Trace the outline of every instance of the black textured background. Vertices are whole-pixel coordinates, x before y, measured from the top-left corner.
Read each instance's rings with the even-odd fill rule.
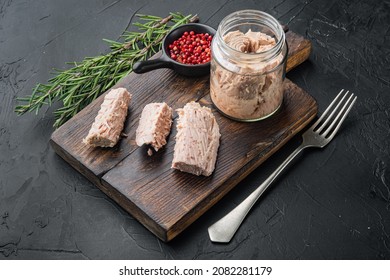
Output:
[[[305,0],[267,1],[138,1],[92,0],[84,1],[38,0],[34,1],[0,0],[0,259],[390,259],[390,162],[389,158],[390,134],[390,1],[346,1]],[[48,143],[53,129],[52,109],[44,110],[37,116],[30,113],[18,118],[13,112],[16,97],[29,95],[33,86],[48,79],[52,68],[63,68],[67,61],[78,61],[85,57],[107,51],[107,46],[101,38],[117,39],[135,18],[135,12],[165,16],[171,11],[198,14],[202,22],[217,27],[221,19],[231,12],[248,8],[265,10],[290,26],[291,30],[304,35],[313,41],[313,51],[310,59],[287,76],[315,97],[321,113],[341,88],[353,90],[358,96],[358,101],[336,138],[323,150],[308,150],[273,185],[253,210],[229,245],[212,244],[209,240],[206,228],[242,200],[298,145],[299,137],[295,138],[241,183],[234,190],[172,242],[164,244],[55,154]]]

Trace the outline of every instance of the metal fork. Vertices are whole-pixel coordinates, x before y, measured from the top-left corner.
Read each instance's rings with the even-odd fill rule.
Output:
[[[208,230],[211,241],[215,242],[228,243],[232,238],[240,226],[242,222],[250,210],[259,198],[273,181],[292,160],[305,148],[312,147],[323,148],[332,140],[338,130],[354,104],[357,98],[353,93],[349,94],[349,90],[343,95],[344,90],[343,88],[322,115],[302,136],[303,140],[301,144],[266,180],[241,203],[225,216],[208,228]]]

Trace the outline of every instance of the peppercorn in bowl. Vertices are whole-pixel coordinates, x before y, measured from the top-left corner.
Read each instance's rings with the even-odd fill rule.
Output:
[[[209,26],[197,23],[189,23],[181,26],[171,31],[164,39],[162,45],[162,53],[159,58],[135,63],[133,67],[133,71],[140,74],[161,68],[168,68],[172,69],[181,75],[188,76],[202,76],[210,73],[211,46],[211,42],[216,32],[216,30]]]

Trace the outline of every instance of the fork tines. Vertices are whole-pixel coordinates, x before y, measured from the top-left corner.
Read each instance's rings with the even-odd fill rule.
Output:
[[[312,127],[313,131],[317,133],[326,138],[333,138],[351,109],[353,106],[357,98],[354,94],[347,91],[343,94],[344,90],[343,88],[336,97],[324,112],[318,120],[314,123]]]

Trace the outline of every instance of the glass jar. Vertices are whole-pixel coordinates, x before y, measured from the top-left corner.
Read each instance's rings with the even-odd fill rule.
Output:
[[[283,29],[279,22],[269,14],[255,10],[241,10],[233,13],[224,18],[219,25],[217,32],[212,41],[212,54],[210,80],[210,94],[212,102],[221,113],[230,118],[241,121],[257,121],[268,117],[275,113],[281,105],[283,100],[283,84],[288,50]]]

